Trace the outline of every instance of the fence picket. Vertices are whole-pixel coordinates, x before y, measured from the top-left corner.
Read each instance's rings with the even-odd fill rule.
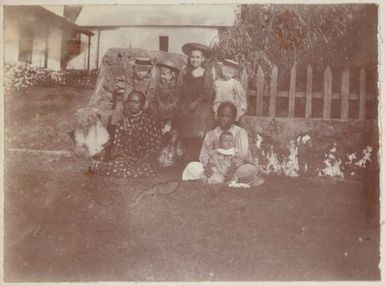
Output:
[[[324,94],[323,114],[323,118],[326,119],[330,119],[331,117],[331,109],[332,89],[332,75],[330,67],[329,66],[325,69],[324,76],[324,90],[323,88]]]
[[[241,84],[245,91],[249,90],[248,89],[248,75],[246,69],[246,67],[244,66],[241,73],[240,78],[240,80]]]
[[[362,68],[360,72],[360,84],[359,103],[359,119],[361,120],[365,120],[366,116],[366,72],[364,68]]]
[[[262,116],[263,112],[263,91],[264,79],[264,75],[263,70],[261,66],[258,66],[257,75],[257,85],[256,83],[257,88],[256,109],[256,115],[258,116]]]
[[[290,83],[289,94],[288,113],[288,117],[294,117],[295,109],[295,103],[296,85],[296,68],[297,67],[293,66],[290,72]]]
[[[341,119],[346,120],[349,118],[349,104],[350,84],[350,73],[348,69],[346,69],[342,72],[341,89]]]
[[[277,82],[278,70],[276,66],[274,66],[272,72],[272,76],[270,82],[270,92],[269,111],[269,115],[270,117],[274,117],[276,114],[276,104],[277,86]]]
[[[249,110],[250,103],[250,99],[247,95],[248,89],[248,74],[246,68],[246,66],[243,66],[240,76],[240,81],[242,86],[246,93],[246,99],[248,108],[247,113]]]
[[[307,68],[307,74],[306,93],[306,98],[305,113],[305,117],[307,118],[311,118],[312,112],[312,69],[310,65]]]

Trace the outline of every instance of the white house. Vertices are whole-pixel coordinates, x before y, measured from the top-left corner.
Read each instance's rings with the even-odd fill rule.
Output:
[[[83,48],[79,55],[68,61],[67,68],[86,69],[89,62],[89,68],[93,69],[98,67],[105,52],[110,48],[141,48],[181,53],[181,47],[188,42],[197,42],[208,45],[217,39],[220,29],[233,25],[237,12],[238,6],[225,4],[213,5],[194,4],[163,5],[85,5],[74,23],[95,33],[91,40],[89,58],[87,49]],[[81,39],[84,47],[88,38],[84,34]]]
[[[63,17],[41,6],[4,6],[4,59],[5,63],[11,63],[24,62],[39,67],[43,67],[54,70],[58,70],[66,68],[67,63],[74,55],[78,55],[82,49],[87,51],[93,33],[85,29],[80,27]],[[74,14],[72,10],[63,9],[63,11],[71,11],[66,15],[70,18]],[[81,48],[81,37],[87,39]]]

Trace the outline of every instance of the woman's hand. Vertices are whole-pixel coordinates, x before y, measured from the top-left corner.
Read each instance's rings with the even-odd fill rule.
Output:
[[[208,178],[212,176],[213,174],[213,168],[211,164],[209,162],[204,168],[204,175]]]
[[[187,108],[189,111],[195,111],[196,107],[198,103],[199,102],[195,101],[191,103]]]

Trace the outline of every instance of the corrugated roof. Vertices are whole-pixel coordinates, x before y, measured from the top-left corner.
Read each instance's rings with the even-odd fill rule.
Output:
[[[178,5],[84,5],[75,23],[80,26],[90,27],[103,26],[218,26],[232,26],[234,22],[237,5],[219,4],[213,5],[191,4],[180,4]]]

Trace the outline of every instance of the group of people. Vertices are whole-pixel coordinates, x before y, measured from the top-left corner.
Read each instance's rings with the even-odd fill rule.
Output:
[[[258,175],[250,153],[247,132],[237,124],[239,118],[247,112],[246,92],[236,77],[239,72],[239,64],[232,60],[225,59],[218,70],[210,59],[211,51],[207,46],[195,43],[187,43],[181,49],[188,57],[187,64],[180,69],[172,62],[168,60],[156,63],[159,73],[158,81],[153,75],[154,63],[148,58],[136,58],[133,67],[133,80],[128,83],[124,81],[119,81],[112,97],[110,110],[97,112],[109,133],[109,140],[91,162],[87,173],[123,177],[139,177],[156,173],[160,165],[167,166],[167,162],[174,162],[176,156],[186,163],[182,176],[182,180],[201,180],[206,183],[213,184],[229,183],[235,181],[253,186],[259,186],[263,181]],[[174,158],[166,158],[170,153]]]

